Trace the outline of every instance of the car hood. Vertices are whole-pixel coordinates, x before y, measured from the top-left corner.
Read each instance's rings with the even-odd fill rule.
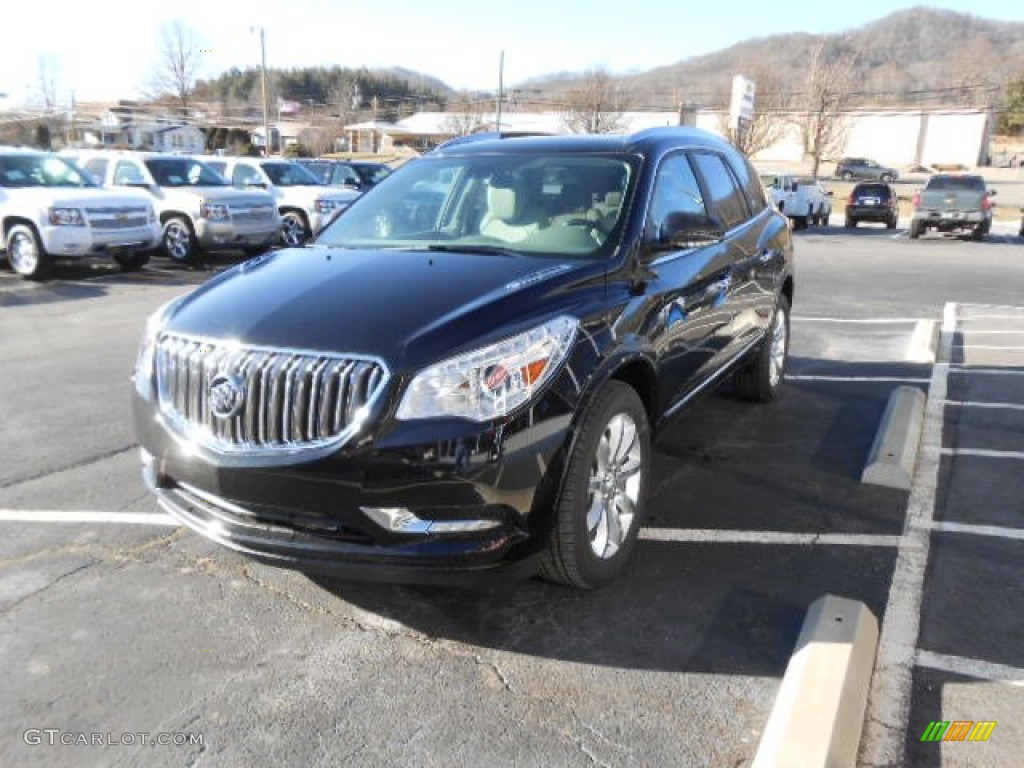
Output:
[[[270,195],[262,191],[249,191],[220,186],[209,187],[197,186],[167,187],[160,188],[163,196],[169,199],[175,198],[194,202],[197,207],[200,202],[212,202],[243,206],[273,205],[273,200]]]
[[[399,250],[364,250],[312,247],[283,250],[253,259],[216,278],[188,296],[169,318],[165,331],[221,340],[236,340],[244,344],[373,356],[383,359],[393,371],[410,371],[468,348],[502,338],[560,312],[569,312],[583,287],[604,291],[604,268],[601,263],[503,255]]]
[[[34,206],[41,210],[51,207],[69,207],[84,208],[129,206],[140,206],[153,207],[146,193],[129,191],[110,191],[98,188],[52,188],[34,187],[11,190],[0,190],[0,200],[6,191],[8,199],[17,200],[29,206]]]
[[[287,187],[274,187],[274,195],[282,201],[291,203],[309,209],[313,208],[317,200],[328,200],[346,205],[359,196],[359,192],[326,186],[291,186]]]

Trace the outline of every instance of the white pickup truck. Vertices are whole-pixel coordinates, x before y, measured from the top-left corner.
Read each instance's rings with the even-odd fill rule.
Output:
[[[49,277],[56,259],[76,259],[109,255],[125,270],[141,268],[149,260],[149,251],[159,243],[160,227],[153,207],[143,194],[132,191],[114,192],[102,189],[85,173],[56,155],[29,149],[0,147],[0,225],[3,231],[0,246],[5,252],[8,265],[24,278],[39,280]]]
[[[825,189],[819,180],[808,177],[800,177],[787,173],[760,173],[760,179],[770,195],[777,208],[791,219],[795,229],[803,229],[809,226],[827,225],[831,214],[831,192]]]

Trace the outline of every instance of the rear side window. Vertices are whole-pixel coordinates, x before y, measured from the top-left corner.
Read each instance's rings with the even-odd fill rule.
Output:
[[[755,215],[768,206],[765,197],[763,187],[756,172],[745,157],[737,153],[729,156],[729,162],[742,189],[746,202],[751,214]]]
[[[103,184],[106,177],[106,173],[109,162],[107,158],[96,157],[88,159],[83,165],[84,169],[90,173],[97,181],[98,183]]]
[[[715,212],[727,229],[731,229],[741,223],[749,216],[743,195],[722,157],[716,154],[694,153],[693,159],[705,183],[707,190],[709,207]]]

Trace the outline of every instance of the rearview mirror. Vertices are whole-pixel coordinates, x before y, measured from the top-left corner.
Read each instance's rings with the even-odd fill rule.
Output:
[[[718,242],[724,238],[725,228],[713,218],[703,214],[687,212],[674,212],[667,215],[661,226],[657,239],[653,246],[656,251],[687,249]]]

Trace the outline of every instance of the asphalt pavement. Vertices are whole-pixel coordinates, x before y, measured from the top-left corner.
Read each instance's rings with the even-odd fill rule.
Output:
[[[0,648],[8,670],[1,704],[0,765],[109,765],[742,766],[750,764],[808,604],[825,591],[861,600],[889,626],[886,659],[910,652],[889,698],[872,704],[891,723],[866,735],[864,764],[882,765],[895,747],[915,765],[1017,765],[1021,747],[1021,601],[1020,409],[962,405],[1023,403],[1011,373],[980,373],[980,369],[1016,370],[1013,338],[982,344],[1010,321],[979,317],[991,307],[1023,312],[1024,242],[1007,232],[980,244],[938,235],[911,242],[901,230],[827,228],[799,232],[790,375],[783,398],[768,407],[739,402],[725,386],[674,420],[657,438],[647,525],[627,577],[600,593],[581,594],[536,579],[485,593],[312,579],[253,563],[167,522],[142,488],[128,412],[128,379],[145,316],[231,262],[221,257],[206,271],[179,270],[163,261],[136,276],[101,267],[60,269],[54,282],[34,286],[0,273],[0,424]],[[916,494],[863,485],[858,480],[891,388],[906,383],[932,392],[938,370],[945,378],[928,551],[908,551],[908,504]],[[999,721],[987,743],[920,743],[920,730],[936,719]],[[920,322],[946,323],[954,305],[949,365],[922,360],[911,345]],[[918,577],[916,600],[893,595],[894,575]],[[893,631],[908,624],[919,629],[907,637]]]

